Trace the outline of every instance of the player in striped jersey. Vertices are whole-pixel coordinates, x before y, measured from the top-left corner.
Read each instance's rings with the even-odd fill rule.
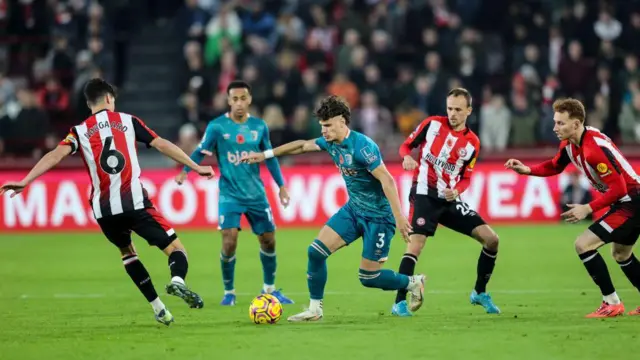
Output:
[[[67,156],[80,151],[92,183],[90,202],[96,220],[108,240],[120,249],[125,270],[151,305],[157,321],[168,325],[175,319],[157,295],[149,274],[138,257],[131,239],[132,230],[150,244],[159,247],[167,256],[172,279],[166,287],[167,293],[180,297],[192,308],[202,308],[203,300],[184,283],[188,268],[187,252],[173,229],[151,203],[140,180],[141,170],[137,155],[136,142],[141,142],[180,163],[189,167],[202,176],[209,178],[213,176],[213,168],[196,164],[176,145],[158,136],[138,118],[124,113],[115,112],[116,90],[103,79],[92,79],[85,85],[84,94],[92,115],[79,125],[73,127],[67,136],[59,145],[40,160],[23,180],[4,184],[0,189],[0,195],[12,191],[11,198],[20,193],[37,178],[54,167]]]
[[[583,173],[595,189],[603,194],[587,204],[568,204],[571,209],[561,215],[570,223],[575,223],[584,219],[591,213],[610,207],[608,211],[596,221],[576,239],[575,248],[588,273],[599,287],[603,296],[603,302],[597,310],[587,315],[588,318],[603,318],[624,315],[624,306],[616,292],[606,265],[598,250],[601,246],[612,242],[612,254],[631,283],[640,291],[640,263],[633,253],[633,248],[640,234],[640,178],[631,165],[611,140],[597,129],[584,125],[586,114],[584,107],[580,101],[571,98],[558,100],[553,104],[554,112],[554,131],[561,141],[558,153],[552,159],[530,167],[515,159],[509,159],[504,166],[520,174],[544,177],[560,174],[570,162]],[[640,315],[640,307],[628,313],[630,315]]]
[[[468,204],[458,198],[467,189],[480,147],[479,139],[466,125],[466,121],[472,110],[472,97],[466,89],[456,88],[449,92],[447,98],[447,116],[433,116],[425,119],[400,147],[404,170],[414,170],[413,186],[410,195],[410,214],[413,230],[409,244],[400,264],[399,273],[412,275],[418,259],[428,237],[434,235],[439,224],[471,237],[483,245],[478,261],[476,284],[469,298],[473,305],[482,305],[487,313],[501,313],[485,289],[494,269],[498,249],[498,236]],[[405,290],[399,290],[391,312],[398,316],[409,316],[421,306],[421,302],[407,303]],[[410,151],[415,148],[419,148],[419,163],[413,159]]]

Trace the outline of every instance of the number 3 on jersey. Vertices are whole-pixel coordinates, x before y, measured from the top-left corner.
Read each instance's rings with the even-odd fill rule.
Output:
[[[124,155],[116,149],[111,149],[113,142],[113,136],[107,136],[104,140],[103,148],[100,157],[100,166],[103,171],[109,174],[114,175],[120,173],[124,169],[126,162]]]

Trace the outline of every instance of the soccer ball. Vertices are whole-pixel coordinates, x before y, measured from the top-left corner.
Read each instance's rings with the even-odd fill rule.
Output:
[[[269,294],[262,294],[253,299],[249,308],[249,318],[256,324],[274,324],[279,321],[283,313],[283,307],[279,300],[275,297]]]

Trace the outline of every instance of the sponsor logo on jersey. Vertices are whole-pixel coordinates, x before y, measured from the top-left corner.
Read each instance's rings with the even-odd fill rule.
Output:
[[[373,163],[374,162],[378,159],[377,155],[375,155],[369,147],[370,146],[365,146],[365,147],[361,149],[361,153],[364,157],[365,161],[369,164]]]
[[[607,172],[608,170],[608,166],[604,163],[599,163],[596,168],[599,173],[603,174]]]
[[[227,152],[227,158],[228,162],[237,166],[241,164],[241,158],[244,156],[248,156],[250,152],[245,151],[239,152],[241,151],[236,151],[235,153],[231,152]]]
[[[448,163],[447,159],[439,158],[434,155],[431,153],[427,153],[424,159],[431,164],[438,168],[442,169],[449,174],[453,174],[455,172],[456,168],[456,164]]]
[[[223,133],[223,137],[226,141],[227,140],[230,138],[230,134],[226,133],[224,135]]]

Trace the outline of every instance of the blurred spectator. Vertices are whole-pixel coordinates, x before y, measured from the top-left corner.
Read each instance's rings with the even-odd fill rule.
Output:
[[[185,0],[185,4],[178,13],[178,27],[182,35],[190,39],[201,40],[203,39],[205,32],[205,28],[209,19],[209,14],[198,6],[198,0]]]
[[[356,108],[359,104],[359,99],[360,95],[357,87],[354,83],[350,81],[346,75],[342,73],[337,73],[334,77],[333,81],[328,85],[327,90],[328,94],[339,96],[344,98],[349,104],[351,108]]]
[[[241,47],[242,25],[240,19],[235,11],[230,6],[223,6],[218,14],[209,21],[206,28],[206,35],[207,37],[204,56],[206,65],[211,66],[215,64],[219,59],[222,53],[226,50],[240,51]]]
[[[482,105],[480,117],[480,138],[483,149],[487,151],[502,150],[506,149],[509,137],[510,129],[512,124],[511,117],[511,113],[504,100],[504,97],[500,95],[493,95],[490,101]]]
[[[596,34],[601,40],[606,41],[612,41],[617,39],[621,35],[622,31],[622,24],[618,20],[614,18],[610,10],[605,9],[600,12],[598,19],[594,24],[594,30]]]
[[[532,147],[536,145],[538,140],[536,135],[536,131],[540,115],[536,109],[528,100],[525,96],[515,96],[513,99],[513,109],[511,115],[511,140],[510,145],[514,147]]]
[[[263,2],[259,1],[252,1],[248,7],[249,11],[242,17],[242,25],[244,33],[249,37],[254,36],[267,40],[268,44],[273,48],[275,47],[278,37],[278,33],[276,30],[276,21],[273,15],[266,11],[264,8]]]
[[[187,123],[180,127],[177,144],[185,153],[190,154],[195,150],[200,140],[200,136],[197,130],[195,125],[191,123]]]
[[[593,200],[589,187],[582,184],[581,175],[580,171],[575,171],[571,173],[571,182],[564,188],[561,200],[560,207],[564,213],[569,210],[568,204],[587,204]],[[587,221],[592,218],[590,214],[587,218]]]
[[[49,130],[49,122],[46,114],[37,105],[34,95],[31,91],[24,89],[20,89],[17,93],[17,101],[11,101],[7,106],[6,112],[0,120],[0,138],[1,146],[4,156],[9,155],[21,157],[29,156],[35,158],[41,156],[44,145],[44,140]]]
[[[620,117],[620,127],[622,140],[624,144],[629,144],[640,143],[640,92],[633,94],[632,102],[623,105]]]
[[[379,144],[384,145],[389,138],[389,135],[393,134],[393,118],[391,112],[386,108],[380,105],[376,94],[372,91],[365,91],[362,95],[360,108],[355,110],[353,114],[353,127],[360,130],[363,133],[371,138]]]
[[[50,115],[66,111],[69,107],[70,101],[68,91],[61,86],[59,82],[55,77],[50,77],[47,81],[45,86],[37,92],[37,96],[39,103]]]

